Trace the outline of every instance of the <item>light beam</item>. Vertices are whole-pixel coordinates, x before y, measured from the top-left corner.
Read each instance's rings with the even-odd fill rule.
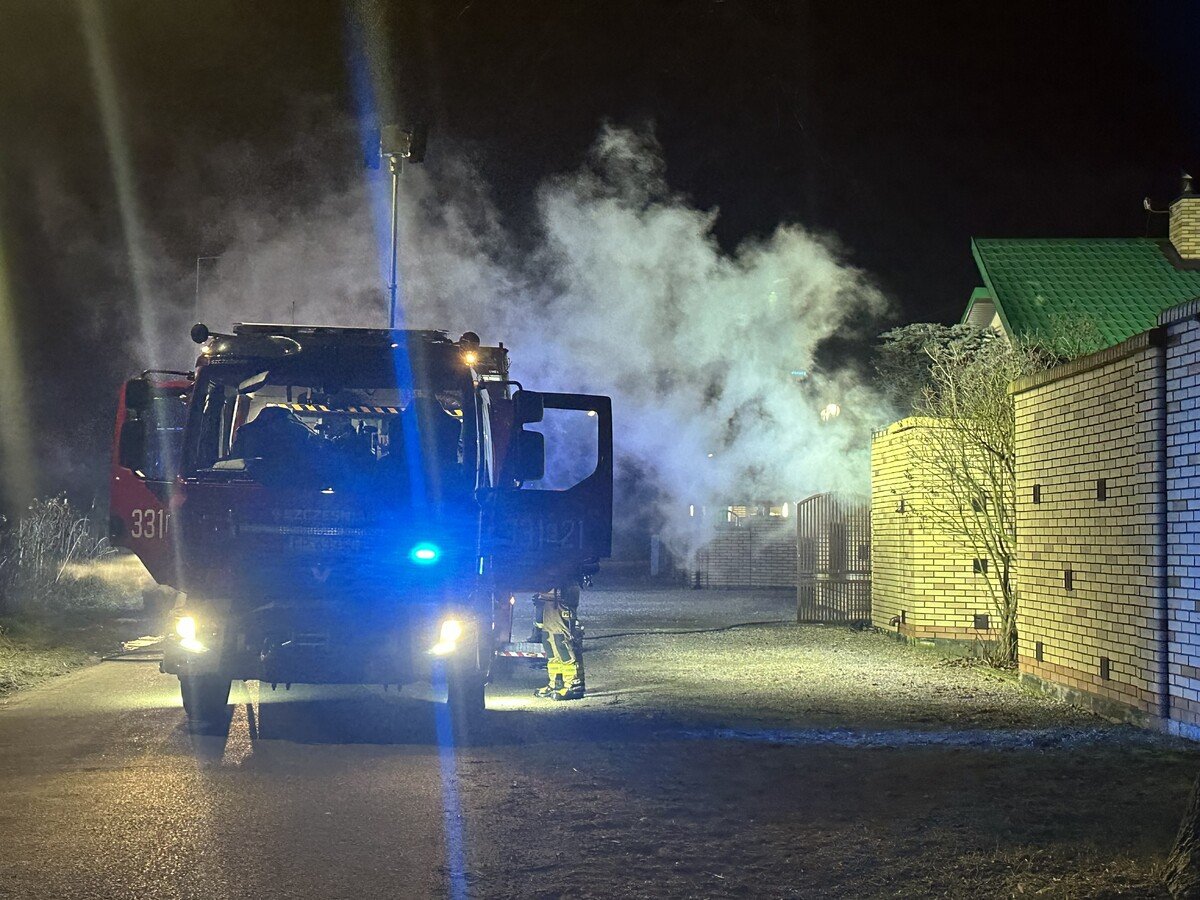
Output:
[[[81,27],[86,46],[90,73],[108,153],[110,172],[114,183],[126,254],[135,294],[138,335],[142,356],[151,368],[161,368],[162,361],[153,308],[149,259],[146,249],[147,243],[134,175],[132,156],[127,140],[118,93],[118,89],[101,7],[97,0],[79,0]]]

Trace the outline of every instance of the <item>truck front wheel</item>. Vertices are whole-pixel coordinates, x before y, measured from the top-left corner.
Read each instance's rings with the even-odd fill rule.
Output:
[[[196,732],[220,734],[228,731],[230,719],[228,708],[228,700],[232,680],[218,675],[207,674],[205,675],[179,675],[183,706],[187,717],[189,729]]]

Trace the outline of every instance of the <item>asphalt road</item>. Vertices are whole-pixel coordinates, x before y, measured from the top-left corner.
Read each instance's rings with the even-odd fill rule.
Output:
[[[235,686],[229,738],[191,736],[184,726],[176,681],[146,663],[107,661],[0,702],[0,898],[226,898],[888,896],[997,896],[1040,890],[1057,897],[1089,852],[1110,876],[1142,897],[1179,812],[1198,759],[1192,748],[1110,726],[971,670],[947,667],[875,635],[782,625],[708,631],[726,625],[791,617],[789,594],[669,591],[642,588],[585,593],[590,696],[581,703],[553,704],[531,698],[539,673],[520,668],[489,688],[490,740],[478,747],[452,747],[441,706],[428,692],[385,693],[376,688]],[[1009,806],[980,809],[978,796],[1003,791]],[[1093,782],[1107,778],[1118,786],[1099,799]],[[1011,805],[1028,795],[1029,819]]]
[[[176,678],[159,674],[153,662],[111,661],[65,676],[5,701],[0,717],[0,896],[26,898],[104,897],[207,898],[404,897],[466,895],[467,824],[464,820],[460,767],[469,769],[477,760],[452,745],[442,703],[421,687],[385,693],[377,687],[300,686],[272,691],[268,685],[234,683],[229,737],[193,736],[184,726]],[[498,718],[496,734],[512,770],[471,786],[476,793],[507,790],[527,773],[518,745],[556,733],[544,730],[530,691],[540,683],[539,673],[522,664],[489,689],[489,703]],[[637,627],[709,626],[727,623],[731,611],[719,603],[704,603],[689,612],[664,610],[652,621],[628,615],[600,617],[600,625]],[[789,614],[790,596],[767,595],[765,617]],[[511,814],[522,815],[522,802],[516,798]],[[480,848],[475,855],[488,856],[500,848]]]
[[[429,704],[391,704],[356,689],[295,690],[284,702],[258,701],[256,685],[235,688],[236,709],[229,740],[190,736],[183,727],[176,680],[158,674],[155,666],[108,662],[60,679],[9,704],[0,719],[0,832],[5,838],[0,870],[0,897],[160,897],[164,898],[424,896],[439,893],[446,877],[441,768]],[[260,729],[279,736],[251,738],[249,711],[262,718]],[[361,717],[361,727],[335,728],[341,717]],[[326,740],[331,729],[340,732],[340,742]],[[394,893],[380,892],[381,886],[404,886]]]

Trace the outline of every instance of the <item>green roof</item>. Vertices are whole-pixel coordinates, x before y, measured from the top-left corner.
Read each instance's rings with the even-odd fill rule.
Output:
[[[976,239],[971,240],[974,258],[1007,332],[1011,335],[1048,334],[1082,320],[1090,321],[1108,347],[1156,326],[1159,313],[1200,296],[1200,269],[1179,269],[1164,255],[1163,242],[1153,239]]]

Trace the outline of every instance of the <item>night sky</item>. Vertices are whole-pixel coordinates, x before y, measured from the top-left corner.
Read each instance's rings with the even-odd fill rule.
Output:
[[[653,124],[664,151],[669,182],[701,208],[720,207],[717,236],[730,247],[787,219],[834,235],[897,303],[898,321],[956,320],[978,277],[968,248],[971,236],[1124,236],[1164,233],[1163,216],[1149,220],[1140,203],[1147,193],[1162,207],[1177,190],[1180,168],[1197,165],[1200,107],[1194,40],[1200,13],[1181,4],[950,4],[670,2],[443,2],[401,3],[372,14],[392,48],[402,116],[431,122],[430,157],[450,146],[476,163],[512,227],[520,230],[539,180],[579,166],[601,123]],[[139,200],[155,257],[181,274],[160,289],[187,296],[196,256],[222,252],[222,212],[247,196],[284,202],[315,190],[314,180],[356,177],[363,160],[352,130],[322,132],[332,115],[355,115],[345,6],[336,2],[102,2]],[[0,224],[21,355],[33,402],[21,414],[45,416],[38,446],[53,449],[38,489],[86,493],[103,483],[113,390],[139,363],[126,352],[133,297],[109,159],[75,2],[0,0]]]

